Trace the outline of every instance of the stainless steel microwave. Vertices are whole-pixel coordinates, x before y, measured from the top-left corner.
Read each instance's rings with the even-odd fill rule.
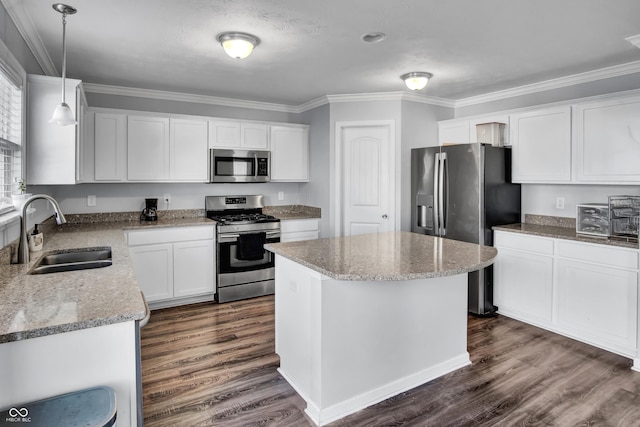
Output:
[[[224,149],[210,149],[210,171],[209,180],[211,183],[250,182],[270,182],[270,151],[246,150]]]

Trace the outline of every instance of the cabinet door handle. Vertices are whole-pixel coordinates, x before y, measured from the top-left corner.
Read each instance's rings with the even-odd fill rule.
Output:
[[[388,215],[387,214],[383,214],[382,217],[383,219],[387,219],[388,217]]]

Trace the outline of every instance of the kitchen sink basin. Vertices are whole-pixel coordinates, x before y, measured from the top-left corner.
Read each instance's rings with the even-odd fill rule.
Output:
[[[92,247],[90,248],[80,248],[68,249],[51,252],[39,259],[28,274],[41,274],[70,271],[106,267],[112,265],[112,256],[111,247]]]

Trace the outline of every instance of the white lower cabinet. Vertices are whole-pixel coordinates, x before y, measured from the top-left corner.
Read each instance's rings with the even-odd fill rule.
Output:
[[[296,220],[281,220],[281,235],[280,242],[288,242],[319,239],[319,219],[298,219]]]
[[[638,272],[639,262],[637,249],[619,247],[495,231],[495,246],[498,250],[498,257],[494,267],[495,302],[500,313],[570,337],[633,359],[635,370],[640,370],[640,357],[638,337]]]
[[[511,312],[523,314],[532,318],[550,322],[552,317],[552,303],[553,257],[544,255],[528,253],[504,248],[499,248],[500,262],[495,265],[494,272],[499,278],[500,283],[509,283],[509,286],[497,286],[494,296],[495,302],[501,312],[507,313]]]
[[[160,308],[213,299],[215,288],[215,259],[214,230],[213,226],[195,226],[193,227],[180,227],[151,230],[132,230],[127,232],[127,239],[139,286],[144,293],[151,308]]]

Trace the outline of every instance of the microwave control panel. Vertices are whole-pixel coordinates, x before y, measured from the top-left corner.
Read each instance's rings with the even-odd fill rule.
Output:
[[[257,176],[267,176],[269,175],[268,164],[268,159],[266,158],[258,158],[257,161]]]

